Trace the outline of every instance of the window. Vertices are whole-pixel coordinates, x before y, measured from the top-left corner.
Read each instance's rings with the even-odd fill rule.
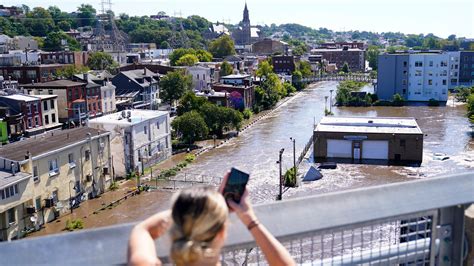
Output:
[[[415,72],[415,76],[422,76],[422,71],[420,70],[416,70]]]
[[[404,94],[406,94],[406,89],[403,89],[402,92]]]
[[[31,114],[32,112],[32,107],[29,103],[27,106],[27,110],[28,114]]]
[[[50,106],[52,110],[53,108],[54,110],[55,106],[54,100],[50,100]]]
[[[433,67],[433,61],[429,61],[429,66],[432,67]]]
[[[160,123],[158,120],[156,123],[157,129],[160,129]]]
[[[448,63],[447,65],[447,61],[441,61],[440,66],[443,67],[447,67]]]
[[[35,116],[34,120],[35,118],[35,126],[38,127],[39,125],[39,117],[37,116]]]
[[[44,118],[46,126],[47,125],[49,124],[49,115],[45,115]]]
[[[28,128],[32,128],[32,119],[30,118],[28,118]]]
[[[48,109],[48,105],[47,101],[43,101],[43,108],[46,112]]]
[[[404,61],[403,64],[404,67],[407,67],[407,61]]]
[[[35,209],[38,210],[36,211],[41,210],[41,197],[37,197],[39,198],[36,198],[35,203]]]
[[[428,74],[429,76],[433,76],[433,72],[431,71],[429,71]]]
[[[415,67],[422,67],[423,65],[422,61],[416,61],[415,63]]]
[[[51,95],[53,95],[53,90],[49,89],[51,90],[48,90],[48,94]]]
[[[147,134],[147,126],[144,126],[144,133]]]
[[[72,91],[70,88],[68,91],[68,98],[71,99],[72,99]]]
[[[402,81],[402,85],[406,85],[407,83],[407,82],[404,78]]]
[[[442,81],[442,85],[447,85],[447,80],[443,79]]]
[[[74,159],[74,155],[75,154],[71,153],[69,154],[68,155],[68,161],[70,169],[75,168],[76,166]]]
[[[401,141],[400,139],[400,147],[406,147],[406,140],[402,139]]]
[[[38,168],[37,166],[33,166],[33,178],[34,182],[38,182],[39,180]]]
[[[428,85],[433,85],[433,80],[429,79],[428,81]]]
[[[11,224],[16,222],[16,212],[14,207],[8,210],[8,223],[10,223]]]
[[[90,154],[90,150],[86,150],[85,153],[85,159],[86,161],[90,160],[91,155]]]
[[[4,188],[6,189],[0,190],[0,195],[2,200],[5,199],[7,199],[14,196],[15,195],[19,193],[19,191],[18,184],[16,184],[11,186]]]
[[[52,119],[52,123],[56,123],[56,119],[55,114],[51,114],[51,119],[52,117],[51,121]]]
[[[57,159],[53,159],[53,160],[48,161],[49,167],[49,177],[54,176],[59,174],[59,171]]]

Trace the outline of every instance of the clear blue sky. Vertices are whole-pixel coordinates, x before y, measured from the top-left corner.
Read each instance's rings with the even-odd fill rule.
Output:
[[[450,34],[467,37],[474,38],[474,0],[398,0],[394,1],[376,0],[247,0],[250,13],[251,24],[292,23],[297,23],[315,28],[324,27],[337,31],[342,30],[363,30],[379,32],[398,31],[405,33],[433,33],[441,37],[446,37]],[[112,10],[117,14],[124,13],[131,15],[152,15],[162,10],[171,15],[178,11],[184,16],[196,14],[204,17],[214,22],[225,20],[235,24],[242,19],[242,12],[245,0],[131,0],[112,0],[113,4]],[[31,7],[55,5],[66,11],[73,11],[82,3],[92,4],[96,9],[100,10],[100,0],[85,0],[81,1],[61,0],[3,0],[3,5],[16,5],[23,3]]]

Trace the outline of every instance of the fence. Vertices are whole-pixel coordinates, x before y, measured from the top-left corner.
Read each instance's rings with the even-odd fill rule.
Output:
[[[307,83],[311,82],[326,81],[341,81],[348,80],[364,82],[375,83],[377,82],[369,76],[367,75],[362,75],[348,74],[346,75],[335,75],[319,76],[315,76],[307,78],[303,78],[301,82],[307,82]]]
[[[474,201],[474,190],[473,173],[454,175],[332,193],[271,203],[254,207],[255,211],[262,224],[285,245],[297,262],[302,265],[400,264],[405,265],[461,265],[464,255],[464,209]],[[127,240],[133,224],[127,224],[118,226],[15,241],[10,243],[0,243],[0,256],[4,265],[32,264],[72,264],[126,264]],[[266,264],[261,251],[244,225],[232,214],[225,248],[222,253],[222,265]],[[157,253],[166,265],[170,246],[169,237],[163,237],[157,241]]]
[[[303,160],[305,156],[313,144],[313,137],[312,135],[306,144],[304,148],[300,154],[297,160],[297,165],[299,165]]]
[[[164,189],[168,189],[166,190],[172,189],[174,190],[192,186],[199,185],[208,185],[215,186],[219,185],[222,181],[222,177],[215,177],[204,175],[193,174],[187,173],[181,173],[169,179],[155,179],[155,183],[157,188]]]

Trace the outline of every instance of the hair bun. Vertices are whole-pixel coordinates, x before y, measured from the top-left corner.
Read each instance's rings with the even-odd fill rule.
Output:
[[[201,259],[204,255],[206,247],[200,242],[188,239],[182,239],[184,240],[175,241],[172,246],[171,252],[171,256],[174,262],[179,265],[192,263],[197,261]]]

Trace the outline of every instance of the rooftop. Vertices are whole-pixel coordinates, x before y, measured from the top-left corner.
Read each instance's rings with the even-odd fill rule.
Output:
[[[382,133],[413,134],[422,134],[422,132],[414,118],[388,117],[384,118],[370,117],[323,117],[315,130],[319,132],[336,132],[359,133]]]
[[[0,189],[13,185],[22,181],[29,178],[31,175],[31,174],[19,172],[15,173],[15,175],[13,175],[11,171],[0,170]]]
[[[131,126],[142,122],[147,120],[156,118],[161,116],[168,115],[167,111],[144,110],[140,109],[133,109],[131,110],[127,110],[122,112],[118,112],[107,115],[93,119],[88,122],[91,124],[114,124],[118,125]],[[127,119],[130,112],[130,121]],[[125,117],[124,119],[123,113],[125,111]]]
[[[42,95],[43,94],[39,94],[37,95],[32,95],[33,97],[40,98],[42,100],[57,98],[57,95],[52,95],[48,94]]]
[[[55,88],[53,87],[61,88],[66,87],[81,86],[86,85],[85,83],[75,82],[70,80],[60,79],[62,80],[57,80],[46,82],[41,83],[29,84],[22,85],[22,87],[27,88],[37,88],[42,87]]]
[[[1,96],[1,97],[13,100],[20,101],[29,102],[34,101],[38,101],[39,99],[40,98],[31,96],[27,95],[19,94],[15,94],[13,95]]]
[[[0,158],[3,158],[14,161],[21,161],[25,160],[25,155],[29,152],[32,158],[76,143],[87,140],[89,132],[91,136],[104,135],[108,135],[110,132],[86,127],[82,127],[68,130],[56,131],[50,132],[21,141],[13,143],[0,147]]]
[[[233,74],[229,75],[221,77],[221,79],[241,79],[251,77],[250,75],[246,74]]]
[[[331,49],[326,48],[322,48],[320,49],[311,49],[311,52],[336,52],[349,51],[353,51],[362,52],[365,51],[357,48],[351,48],[347,49],[339,48]]]

